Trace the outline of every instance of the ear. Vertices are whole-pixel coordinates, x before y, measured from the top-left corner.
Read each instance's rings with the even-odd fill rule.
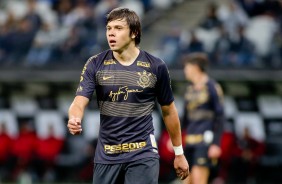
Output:
[[[134,33],[132,33],[131,36],[132,39],[135,39],[136,38],[136,34]]]

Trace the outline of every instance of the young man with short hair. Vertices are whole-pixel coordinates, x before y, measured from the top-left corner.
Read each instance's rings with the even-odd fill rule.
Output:
[[[157,146],[154,135],[154,130],[151,114],[155,105],[156,98],[161,107],[164,121],[175,149],[175,155],[174,165],[177,174],[181,179],[185,179],[189,173],[189,168],[187,160],[183,154],[180,125],[178,114],[175,107],[168,70],[164,62],[148,53],[138,48],[141,38],[141,25],[138,17],[136,13],[126,8],[118,8],[111,11],[107,16],[106,35],[110,49],[89,58],[83,69],[75,98],[69,109],[69,116],[68,127],[71,134],[78,134],[82,132],[81,123],[85,109],[91,98],[95,90],[100,111],[100,129],[94,162],[95,162],[94,169],[93,183],[98,184],[113,184],[118,183],[133,184],[157,184],[159,171],[159,158]]]

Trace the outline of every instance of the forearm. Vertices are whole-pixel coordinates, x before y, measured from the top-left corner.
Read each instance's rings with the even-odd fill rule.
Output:
[[[163,107],[163,116],[164,122],[166,126],[166,128],[170,136],[173,146],[180,146],[182,143],[181,130],[180,123],[177,111],[174,105],[173,103],[170,108],[168,106],[169,110],[166,109],[166,107]]]
[[[69,115],[69,119],[72,118],[78,118],[82,119],[83,117],[86,106],[87,105],[89,100],[87,98],[79,96],[77,96],[72,103],[69,108],[68,115]]]
[[[82,119],[82,118],[84,114],[84,109],[79,106],[75,103],[73,102],[70,106],[68,113],[69,119],[72,118],[78,118]]]

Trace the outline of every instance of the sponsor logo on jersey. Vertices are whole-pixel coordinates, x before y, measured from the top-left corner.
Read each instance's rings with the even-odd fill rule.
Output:
[[[137,84],[143,88],[145,88],[149,86],[150,86],[151,82],[151,77],[150,77],[152,74],[148,72],[146,72],[145,70],[141,73],[142,72],[137,72],[139,76],[140,76],[138,82],[137,80]]]
[[[103,76],[102,78],[103,80],[107,80],[113,78],[115,76]]]
[[[137,61],[137,66],[142,66],[143,67],[150,68],[150,63],[149,62]]]
[[[142,142],[126,143],[114,145],[104,145],[104,151],[108,154],[113,154],[126,152],[130,152],[139,150],[145,147],[148,144],[144,141]]]
[[[117,62],[112,59],[108,60],[106,60],[104,61],[104,65],[108,65],[117,64],[115,63]]]

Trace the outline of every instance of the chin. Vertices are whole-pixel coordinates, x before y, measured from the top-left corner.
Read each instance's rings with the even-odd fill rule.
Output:
[[[121,49],[120,48],[112,47],[111,46],[111,50],[115,52],[121,52]]]
[[[110,49],[113,51],[117,51],[119,49],[116,47],[111,47],[110,45]]]

